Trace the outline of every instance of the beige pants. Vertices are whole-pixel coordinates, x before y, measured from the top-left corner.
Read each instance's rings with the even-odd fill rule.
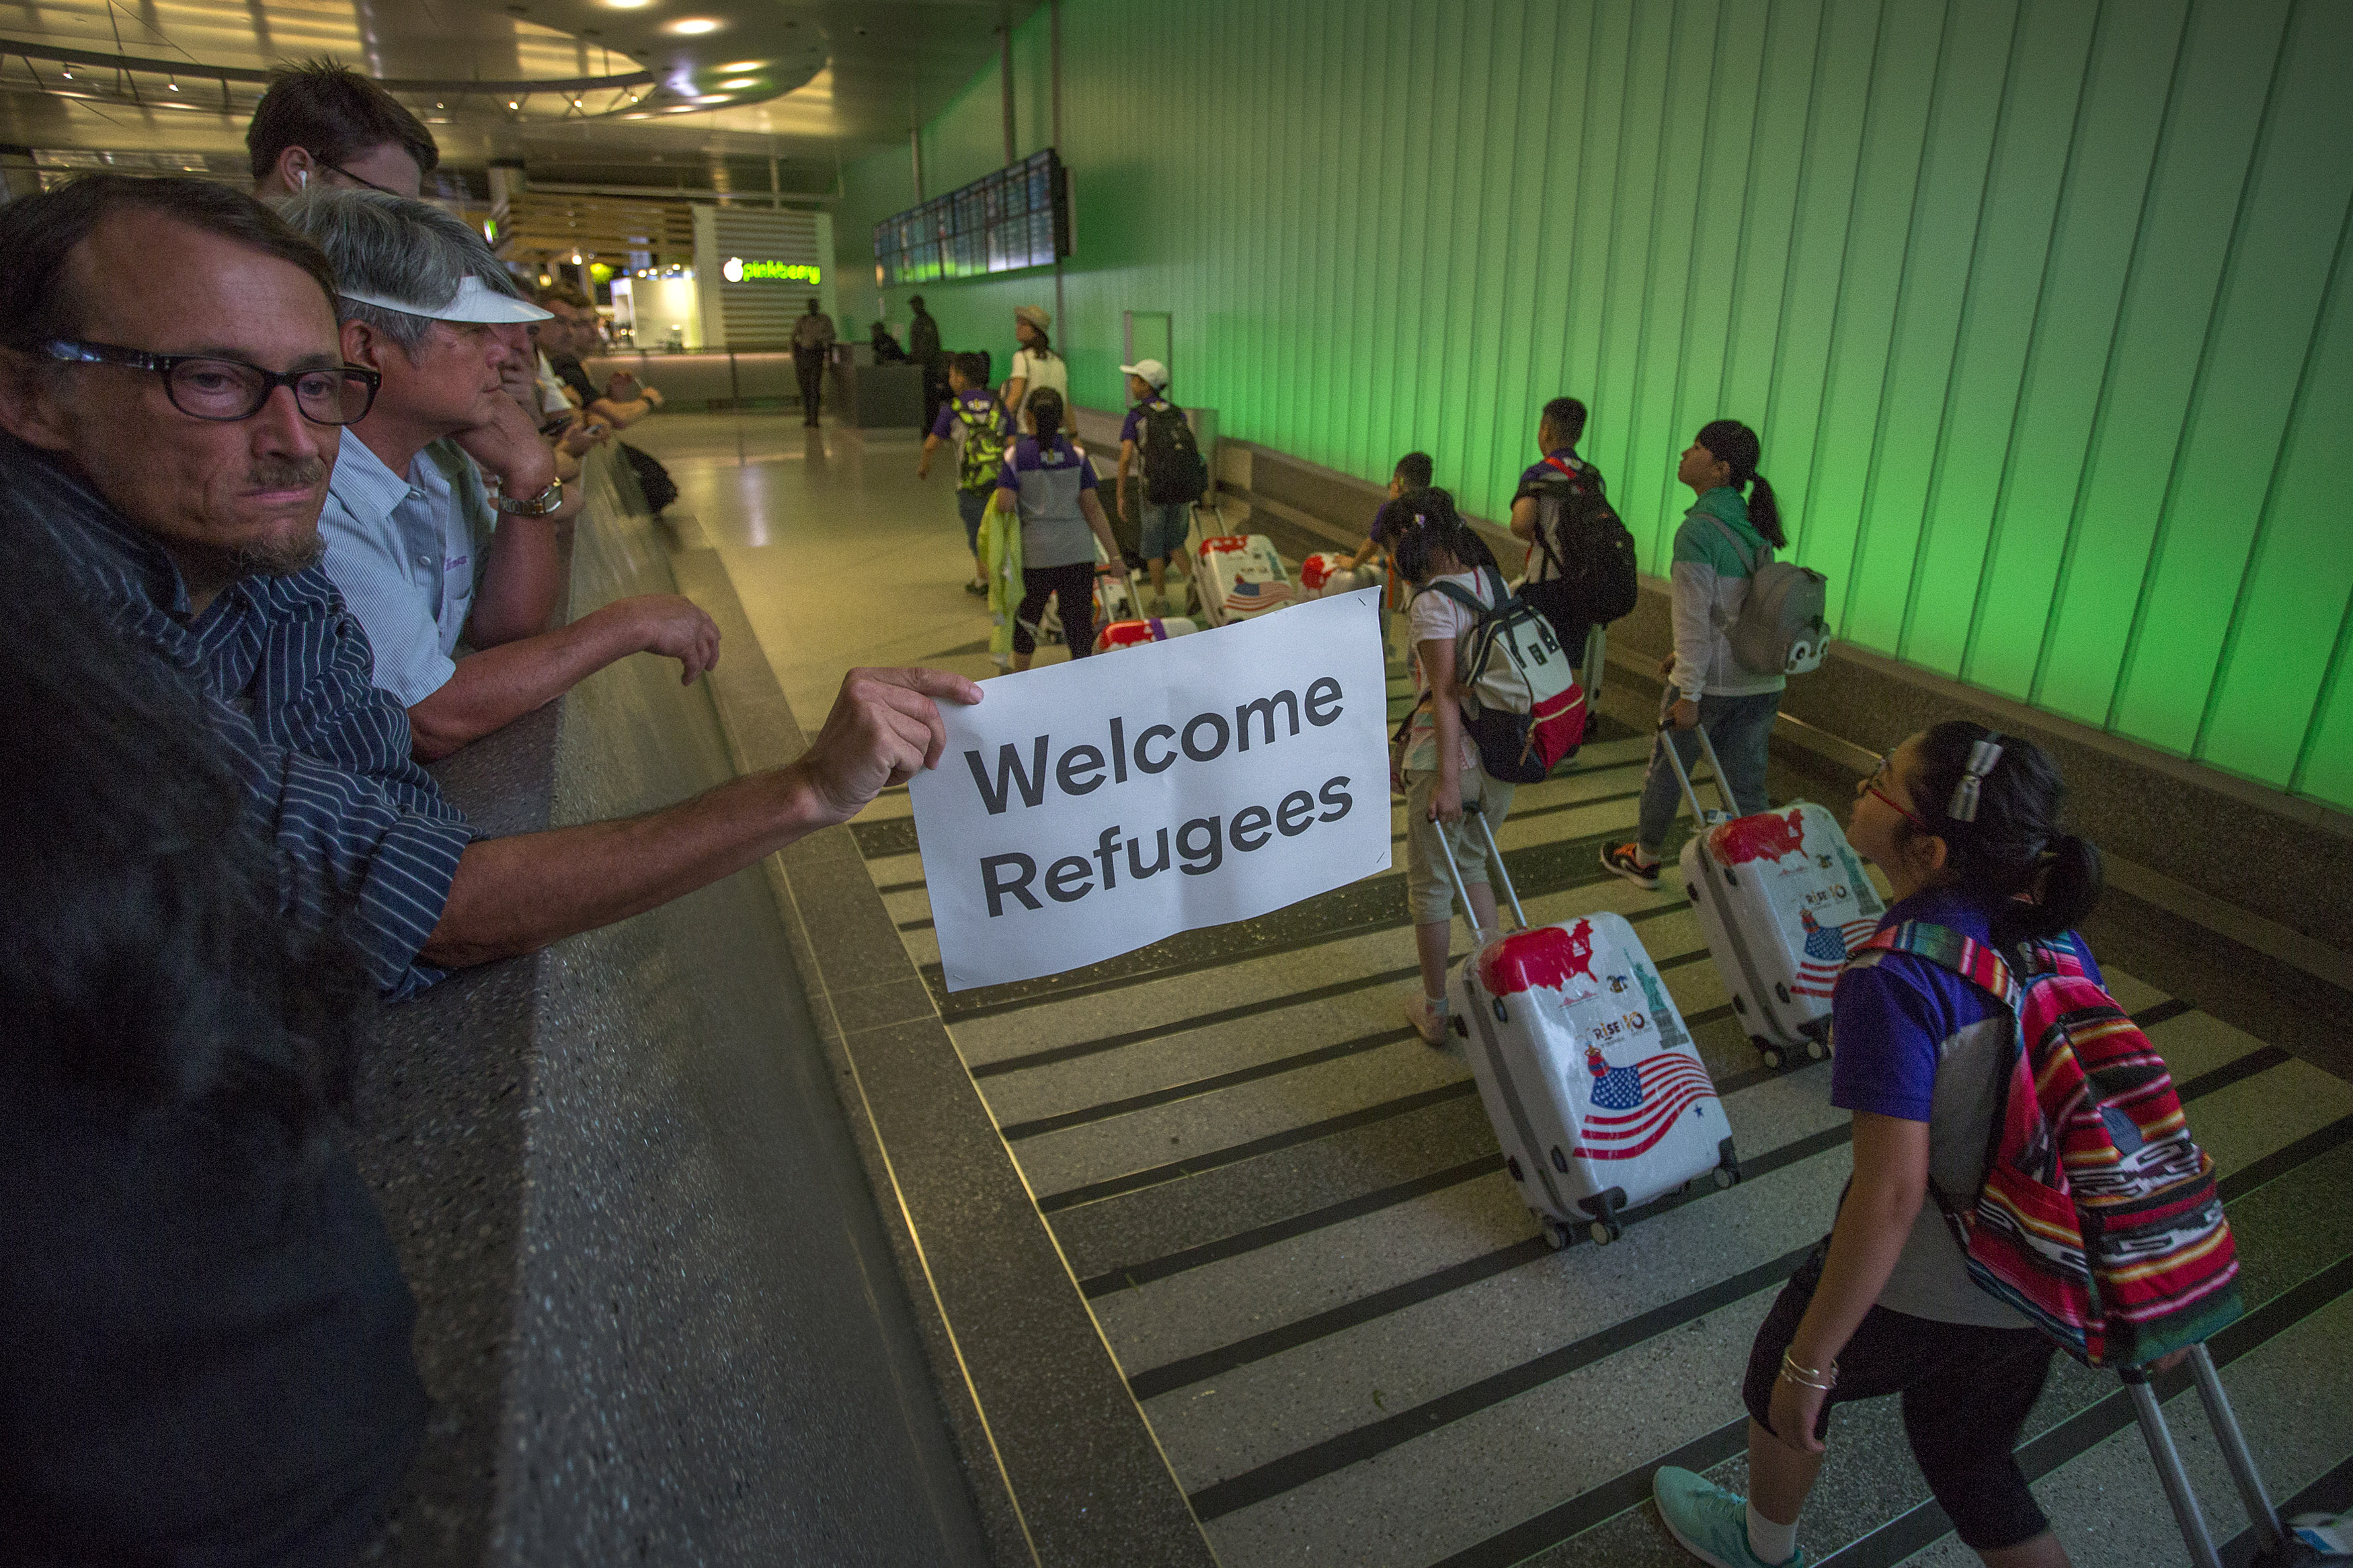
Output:
[[[1466,884],[1489,881],[1487,837],[1467,812],[1461,820],[1449,826],[1430,819],[1430,805],[1440,778],[1437,772],[1409,772],[1407,778],[1408,852],[1407,864],[1409,909],[1414,924],[1444,923],[1453,917],[1454,889],[1440,840],[1451,853]],[[1460,782],[1464,805],[1480,804],[1490,831],[1499,832],[1512,803],[1514,785],[1491,778],[1476,766],[1464,770]]]

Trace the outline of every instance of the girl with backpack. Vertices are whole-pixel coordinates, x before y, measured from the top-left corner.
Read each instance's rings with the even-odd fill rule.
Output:
[[[1071,658],[1092,655],[1094,638],[1092,589],[1096,567],[1095,542],[1100,541],[1112,563],[1123,559],[1098,496],[1092,466],[1060,430],[1065,408],[1061,395],[1047,387],[1030,395],[1027,413],[1035,431],[1014,441],[999,471],[995,500],[999,511],[1020,518],[1024,595],[1015,618],[1012,667],[1017,672],[1030,668],[1038,631],[1050,598],[1056,600]]]
[[[1736,420],[1720,419],[1705,425],[1680,459],[1677,476],[1696,496],[1673,540],[1671,579],[1674,650],[1663,663],[1662,719],[1672,722],[1655,742],[1641,800],[1636,839],[1601,851],[1602,866],[1646,889],[1657,888],[1664,840],[1680,804],[1682,789],[1662,749],[1672,742],[1688,770],[1696,766],[1699,748],[1694,729],[1704,729],[1726,775],[1725,782],[1742,816],[1765,810],[1768,741],[1786,679],[1782,672],[1751,670],[1736,658],[1725,629],[1738,617],[1763,547],[1787,548],[1773,487],[1759,474],[1760,439],[1754,430]]]
[[[1454,894],[1440,837],[1451,851],[1481,928],[1498,926],[1484,839],[1464,817],[1465,805],[1476,805],[1492,831],[1499,831],[1511,805],[1514,786],[1488,775],[1466,728],[1456,662],[1457,640],[1475,626],[1474,613],[1435,585],[1453,586],[1483,605],[1498,603],[1504,584],[1493,552],[1461,517],[1448,490],[1430,488],[1406,492],[1382,508],[1374,528],[1393,552],[1398,575],[1414,590],[1408,610],[1409,666],[1419,700],[1392,746],[1392,784],[1408,798],[1407,891],[1420,970],[1421,992],[1403,1000],[1405,1016],[1425,1043],[1437,1047],[1446,1042],[1449,1007],[1445,984]]]
[[[1702,1560],[1726,1568],[1800,1563],[1795,1521],[1821,1467],[1832,1405],[1901,1393],[1903,1422],[1916,1460],[1961,1540],[1995,1568],[2063,1568],[2068,1560],[2030,1492],[2012,1452],[2047,1373],[2054,1342],[1973,1279],[1942,1205],[1974,1203],[2000,1105],[1997,1071],[2016,1048],[2012,1016],[2003,1004],[1950,970],[1913,953],[1867,950],[1851,961],[1835,987],[1831,1103],[1852,1112],[1854,1174],[1830,1234],[1783,1290],[1757,1335],[1745,1380],[1750,1497],[1745,1500],[1672,1466],[1654,1477],[1654,1499],[1670,1533]],[[1905,740],[1858,788],[1848,835],[1854,848],[1883,868],[1894,891],[1881,931],[1916,921],[1946,927],[2003,953],[2028,939],[2070,949],[2095,982],[2098,969],[2073,928],[2090,913],[2103,885],[2098,851],[2057,826],[2063,782],[2040,747],[1964,721],[1948,721]]]

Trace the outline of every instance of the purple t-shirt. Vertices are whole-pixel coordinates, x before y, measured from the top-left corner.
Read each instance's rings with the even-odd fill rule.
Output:
[[[943,404],[931,430],[933,436],[944,440],[951,439],[961,421],[956,411],[959,405],[973,416],[971,423],[985,424],[992,416],[1001,434],[1009,430],[1001,408],[990,392],[976,389],[959,395],[949,403]]]
[[[1538,490],[1564,477],[1551,460],[1556,458],[1574,468],[1589,469],[1572,447],[1565,447],[1549,453],[1546,459],[1525,468],[1514,498],[1514,501],[1536,494]]]
[[[1887,954],[1843,973],[1834,988],[1833,1018],[1837,1048],[1832,1068],[1831,1104],[1841,1109],[1920,1121],[1931,1121],[1936,1074],[1947,1042],[1970,1026],[2003,1012],[1993,998],[1953,972],[1910,954]],[[1881,930],[1912,920],[1947,926],[1982,943],[1989,941],[1990,908],[1976,899],[1947,889],[1932,889],[1891,906],[1880,923]],[[2079,940],[2076,944],[2091,979],[2099,980],[2098,967]]]
[[[1165,396],[1156,395],[1153,398],[1134,405],[1127,412],[1122,426],[1120,437],[1123,444],[1133,442],[1141,443],[1143,422],[1146,415],[1156,408],[1171,406]]]
[[[2017,1047],[2014,1029],[2002,1005],[1952,972],[1913,955],[1865,953],[1852,963],[1837,982],[1833,1001],[1835,1041],[1831,1098],[1834,1107],[1927,1124],[1929,1174],[1938,1191],[1957,1205],[1970,1204],[1982,1179],[1987,1142],[2002,1100],[2001,1087]],[[1922,1205],[1877,1304],[1931,1321],[2022,1329],[2026,1320],[1969,1281],[1962,1251],[1933,1195]],[[1882,928],[1911,919],[1941,924],[1984,942],[1997,904],[1947,889],[1930,889],[1896,903],[1883,919]],[[2097,969],[2079,938],[2073,941],[2089,975],[2097,980]]]

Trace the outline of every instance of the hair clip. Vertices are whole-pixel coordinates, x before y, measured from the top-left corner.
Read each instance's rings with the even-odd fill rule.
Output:
[[[1947,806],[1947,815],[1950,820],[1974,824],[1978,809],[1981,783],[1997,764],[2003,752],[2000,732],[1989,731],[1985,737],[1973,743],[1961,778],[1957,784]]]

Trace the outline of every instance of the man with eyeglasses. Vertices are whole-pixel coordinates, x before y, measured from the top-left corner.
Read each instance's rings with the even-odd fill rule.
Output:
[[[412,198],[420,195],[422,177],[438,165],[438,145],[427,129],[374,80],[348,68],[322,60],[279,69],[249,121],[247,141],[257,198],[273,204],[311,189],[364,188]]]
[[[800,759],[644,817],[480,839],[413,758],[407,713],[372,684],[369,638],[323,571],[318,521],[343,428],[369,414],[379,378],[341,353],[332,269],[315,244],[250,198],[206,182],[98,174],[0,207],[0,531],[11,549],[51,552],[119,637],[152,653],[154,679],[189,680],[237,768],[250,820],[274,851],[282,916],[348,938],[377,984],[396,999],[433,984],[451,968],[511,956],[647,910],[740,869],[818,828],[848,820],[883,789],[937,762],[945,739],[934,700],[979,700],[974,683],[934,670],[852,670],[824,727]]]
[[[371,407],[343,441],[320,526],[329,543],[324,566],[370,637],[375,682],[407,707],[417,756],[434,761],[542,706],[597,669],[641,650],[677,658],[690,685],[719,656],[719,632],[707,615],[678,595],[617,600],[552,631],[548,624],[564,587],[563,559],[553,521],[576,503],[556,477],[554,454],[501,382],[501,372],[525,352],[522,328],[546,313],[523,299],[477,234],[436,206],[367,192],[317,191],[281,206],[282,216],[322,245],[336,270],[344,360],[378,373],[382,385]]]

